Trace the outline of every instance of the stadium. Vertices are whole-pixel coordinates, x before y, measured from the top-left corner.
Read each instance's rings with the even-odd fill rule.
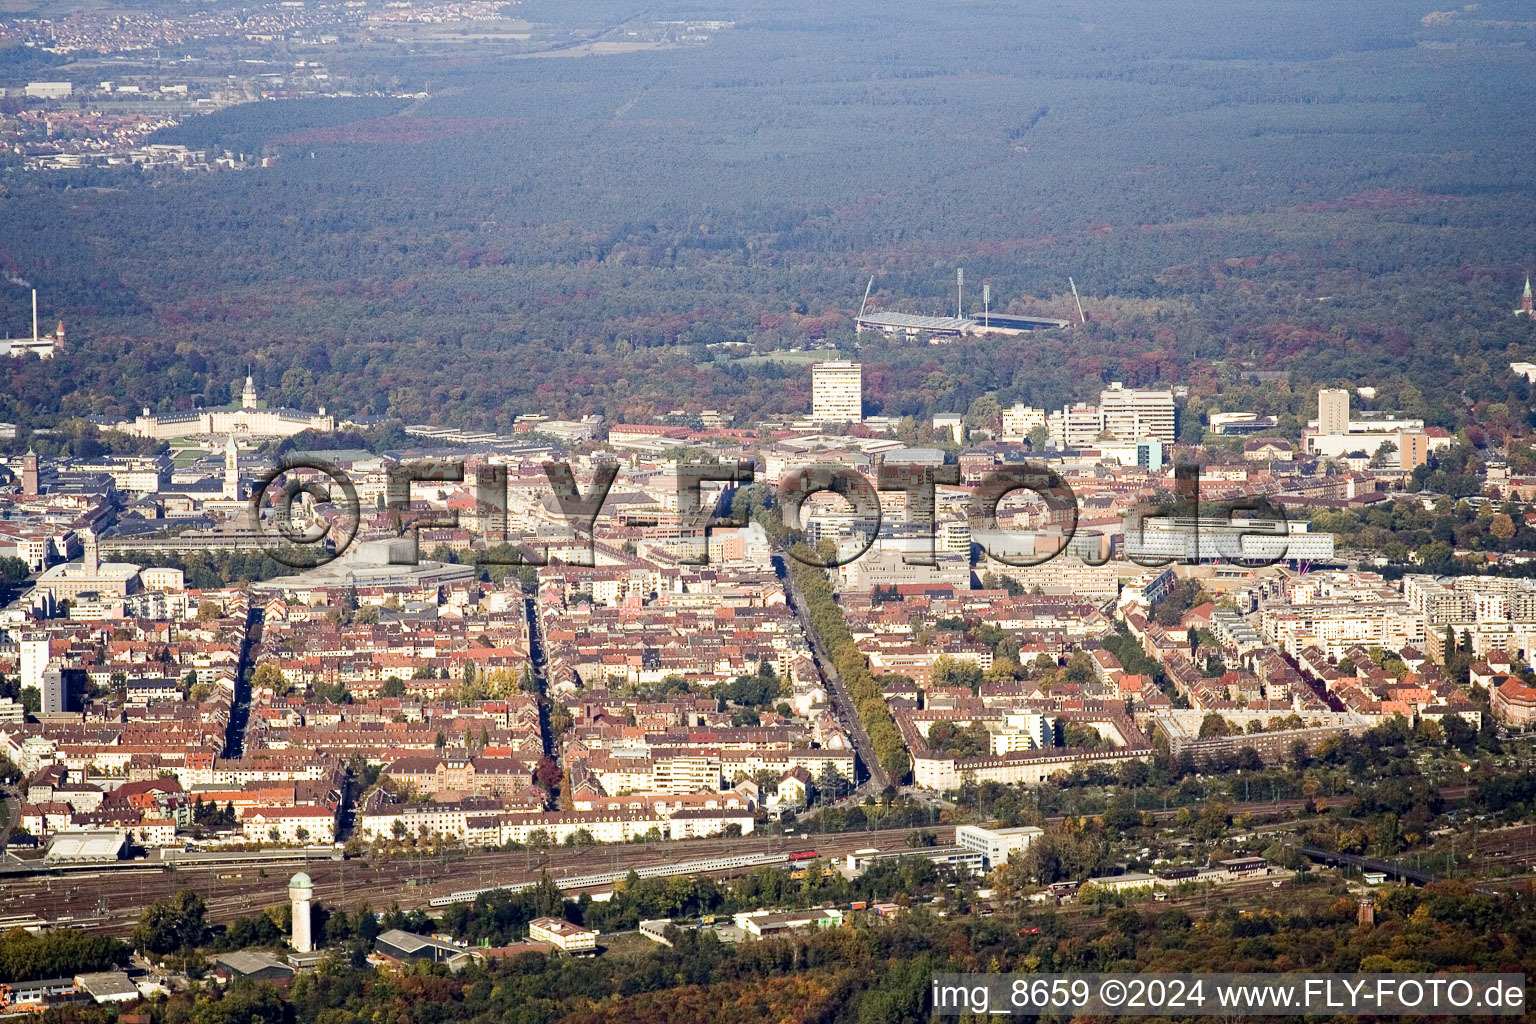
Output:
[[[946,316],[932,316],[876,311],[859,316],[856,320],[857,331],[876,330],[888,335],[903,335],[910,338],[926,335],[931,339],[990,334],[1016,335],[1070,326],[1069,321],[1051,318],[998,314],[991,314],[982,318]]]
[[[984,313],[979,317],[964,317],[963,284],[963,271],[957,271],[957,316],[937,316],[868,310],[868,299],[874,280],[872,276],[855,322],[857,331],[874,330],[889,336],[903,336],[914,339],[923,335],[935,343],[949,338],[995,334],[1016,335],[1068,327],[1071,321],[1056,318],[995,313],[990,312],[990,287],[984,287]]]

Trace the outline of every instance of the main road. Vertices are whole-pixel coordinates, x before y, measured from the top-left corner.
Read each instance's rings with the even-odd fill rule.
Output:
[[[863,764],[869,778],[859,788],[867,786],[877,793],[884,791],[890,784],[889,779],[876,756],[871,742],[852,701],[843,685],[833,660],[825,649],[810,620],[793,574],[789,571],[783,553],[774,553],[775,570],[785,584],[787,597],[799,620],[810,645],[813,658],[833,700],[836,717],[849,734],[859,760]]]
[[[559,757],[559,751],[554,748],[554,740],[551,729],[547,671],[548,667],[547,653],[543,642],[542,616],[535,597],[529,596],[524,598],[524,608],[529,644],[529,660],[534,676],[540,719],[540,733],[545,755]]]
[[[250,715],[252,696],[250,678],[253,668],[250,658],[253,646],[260,642],[263,625],[263,614],[259,605],[252,601],[248,613],[237,664],[234,699],[226,728],[225,757],[238,759],[244,755],[244,738]]]

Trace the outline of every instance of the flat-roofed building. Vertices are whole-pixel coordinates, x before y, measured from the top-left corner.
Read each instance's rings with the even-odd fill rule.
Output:
[[[124,971],[103,971],[76,975],[74,979],[77,990],[87,994],[98,1004],[131,1002],[140,998],[142,993],[139,988]]]
[[[1141,872],[1128,872],[1121,875],[1092,877],[1083,884],[1112,892],[1120,892],[1141,889],[1151,889],[1157,886],[1160,881],[1153,875]]]
[[[379,935],[375,941],[375,950],[383,955],[399,961],[426,959],[446,964],[452,969],[456,970],[478,958],[476,953],[442,940],[397,929],[391,929]]]
[[[95,830],[91,831],[67,831],[55,833],[50,842],[43,861],[47,864],[111,863],[121,859],[126,842],[126,833],[114,830]]]
[[[1018,442],[1027,439],[1029,432],[1036,427],[1046,428],[1047,424],[1047,414],[1046,410],[1018,403],[1001,411],[1002,440]]]
[[[783,912],[754,912],[735,915],[735,922],[745,935],[755,939],[779,935],[791,931],[812,928],[820,929],[838,927],[843,923],[843,914],[836,909],[813,908],[811,909]]]
[[[1013,712],[1006,715],[1002,724],[989,730],[992,753],[1004,754],[1020,750],[1034,750],[1053,746],[1054,720],[1036,712]]]
[[[1036,840],[1044,835],[1043,829],[1031,826],[991,829],[974,825],[961,825],[956,828],[956,844],[960,847],[982,854],[984,868],[990,869],[1008,861],[1014,854],[1023,852]]]
[[[70,97],[73,91],[73,82],[32,81],[26,84],[24,91],[26,98],[43,99],[64,99]]]
[[[861,364],[849,361],[830,361],[812,365],[812,419],[819,423],[857,423],[862,421],[862,387]]]
[[[1176,440],[1176,408],[1172,390],[1126,389],[1121,382],[1114,382],[1100,394],[1099,410],[1104,430],[1120,441],[1133,442],[1148,438],[1170,443]]]
[[[1349,421],[1350,399],[1348,389],[1320,389],[1318,395],[1318,431],[1325,435],[1335,435],[1348,434],[1350,430]]]
[[[1065,406],[1047,417],[1047,425],[1050,437],[1055,439],[1062,448],[1078,448],[1090,446],[1096,441],[1103,429],[1101,411],[1095,406],[1080,403],[1073,406]]]

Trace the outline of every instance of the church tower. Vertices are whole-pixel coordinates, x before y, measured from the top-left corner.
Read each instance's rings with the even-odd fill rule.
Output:
[[[100,562],[98,542],[98,537],[94,527],[88,527],[83,538],[83,564],[86,574],[94,577],[98,575],[100,570]]]
[[[234,436],[233,434],[227,436],[224,458],[225,458],[223,491],[222,495],[225,500],[238,501],[240,497],[240,481],[238,463],[238,452]]]
[[[1536,318],[1536,309],[1533,309],[1533,291],[1529,275],[1526,280],[1522,298],[1522,304],[1520,309],[1515,311],[1515,315],[1524,315],[1528,317]]]
[[[257,403],[257,398],[255,385],[252,377],[248,374],[243,387],[242,396],[242,408],[248,410],[255,410]]]

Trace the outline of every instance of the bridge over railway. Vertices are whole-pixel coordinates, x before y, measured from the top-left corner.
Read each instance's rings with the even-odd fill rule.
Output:
[[[1423,885],[1444,880],[1444,876],[1435,873],[1371,858],[1309,846],[1297,847],[1298,851],[1312,860],[1329,865],[1354,867],[1363,872],[1378,872],[1395,879],[1417,885]]]

